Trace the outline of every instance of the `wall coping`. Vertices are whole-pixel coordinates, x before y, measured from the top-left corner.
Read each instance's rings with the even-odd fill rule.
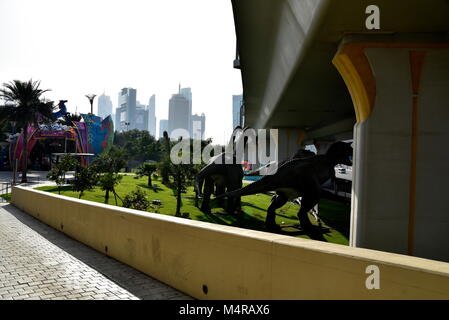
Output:
[[[46,196],[100,208],[102,208],[122,214],[128,214],[136,217],[152,219],[163,222],[167,222],[206,230],[214,232],[230,234],[237,236],[251,238],[251,239],[300,248],[316,252],[336,255],[380,264],[399,266],[405,269],[427,272],[428,273],[449,277],[449,263],[445,262],[416,257],[363,248],[359,248],[307,239],[298,238],[282,235],[230,226],[221,225],[171,216],[157,213],[146,212],[80,199],[59,195],[44,191],[32,189],[28,187],[14,186],[12,193],[15,188],[29,192],[38,193]]]

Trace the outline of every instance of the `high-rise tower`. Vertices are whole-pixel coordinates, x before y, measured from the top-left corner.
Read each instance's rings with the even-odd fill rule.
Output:
[[[102,118],[105,119],[107,116],[112,115],[112,111],[113,107],[112,102],[109,96],[103,94],[99,96],[97,104],[97,115]]]
[[[181,134],[185,138],[190,132],[190,121],[191,117],[189,111],[190,113],[190,106],[189,102],[183,95],[179,94],[174,94],[169,101],[169,112],[168,127],[168,131],[170,138],[177,140]],[[182,134],[174,132],[176,130],[180,130],[180,129],[184,130]]]
[[[118,106],[116,110],[116,121],[117,131],[131,130],[136,128],[136,90],[132,88],[124,88],[119,92],[118,101]]]
[[[150,97],[148,109],[148,130],[153,137],[156,137],[156,121],[155,110],[156,104],[155,106],[156,100],[156,98],[154,94]]]

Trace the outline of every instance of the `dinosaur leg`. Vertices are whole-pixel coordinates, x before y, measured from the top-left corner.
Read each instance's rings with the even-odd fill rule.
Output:
[[[225,193],[225,186],[220,184],[217,184],[216,187],[216,195],[220,195]],[[224,199],[222,198],[218,198],[217,201],[218,206],[223,207],[224,207]]]
[[[239,196],[237,197],[235,197],[235,212],[238,213],[242,213],[241,201],[241,197]],[[243,176],[239,176],[238,180],[237,178],[237,183],[235,189],[236,190],[237,190],[243,187],[243,183],[242,182]]]
[[[237,196],[238,197],[228,197],[227,200],[227,212],[230,214],[239,214],[242,212],[241,207],[241,197]],[[241,177],[238,181],[227,186],[227,188],[226,192],[231,192],[239,189],[242,188],[242,187]]]
[[[212,179],[210,178],[206,178],[205,181],[204,186],[203,199],[202,203],[201,208],[200,210],[205,213],[211,213],[210,203],[210,199],[212,192],[213,194],[214,187],[214,183]]]
[[[276,225],[275,220],[276,213],[275,210],[283,206],[288,200],[288,199],[285,195],[281,193],[278,193],[272,198],[271,203],[267,210],[267,215],[265,224],[267,229],[271,230],[275,229],[279,229],[279,226]]]
[[[232,198],[228,198],[228,205],[230,205],[228,211],[234,214],[238,214],[242,213],[241,202],[241,197],[230,197]]]
[[[240,197],[228,197],[227,202],[227,212],[230,214],[237,214],[241,213],[241,204]]]
[[[301,202],[301,207],[298,213],[298,217],[300,222],[301,227],[304,229],[309,229],[313,226],[312,225],[308,217],[308,212],[312,210],[314,207],[319,201],[319,195],[317,194],[311,194],[307,195],[303,195]]]

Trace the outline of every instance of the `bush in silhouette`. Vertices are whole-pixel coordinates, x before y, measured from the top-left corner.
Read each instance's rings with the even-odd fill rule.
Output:
[[[137,187],[135,190],[125,196],[123,200],[123,207],[139,210],[145,211],[149,208],[150,204],[150,203],[147,198],[147,194],[141,188]]]

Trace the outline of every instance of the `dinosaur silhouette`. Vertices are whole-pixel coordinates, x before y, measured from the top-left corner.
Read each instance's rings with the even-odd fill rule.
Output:
[[[248,173],[244,174],[241,164],[237,164],[235,153],[237,143],[244,132],[247,128],[242,128],[238,126],[234,131],[230,141],[234,146],[234,153],[230,153],[224,152],[211,159],[206,167],[205,167],[197,174],[195,182],[195,190],[197,195],[203,195],[203,200],[200,210],[210,214],[210,196],[215,193],[217,195],[223,194],[226,190],[228,192],[242,188],[242,178],[245,176],[257,176],[264,172],[270,171],[270,167],[276,162],[274,161]],[[241,211],[241,197],[228,197],[226,211],[231,214],[237,213]],[[292,158],[307,158],[315,155],[313,152],[305,150],[298,150]],[[218,206],[223,206],[224,202],[222,196],[217,198]],[[204,182],[204,194],[201,193],[203,185]],[[220,158],[219,164],[216,162],[217,158]],[[232,164],[225,164],[227,163],[234,163]]]
[[[203,195],[203,198],[200,210],[209,214],[211,210],[210,205],[210,197],[214,192],[214,188],[216,188],[216,194],[221,194],[227,191],[233,191],[242,187],[243,171],[241,164],[224,164],[226,159],[229,159],[234,156],[224,153],[223,153],[213,158],[210,163],[199,172],[196,177],[195,186],[196,191],[199,195]],[[227,200],[226,211],[231,214],[236,213],[241,210],[241,204],[240,197],[233,196],[229,196]],[[222,164],[217,164],[213,162],[218,157],[222,158]],[[223,204],[223,200],[221,197],[218,202],[221,207]],[[201,192],[201,187],[204,181],[204,189],[203,194]]]
[[[268,175],[257,181],[237,190],[218,195],[217,198],[226,197],[238,197],[271,191],[276,192],[267,211],[266,223],[266,228],[271,230],[280,228],[275,222],[276,209],[281,208],[287,201],[302,197],[301,203],[301,207],[298,213],[301,228],[310,230],[312,225],[306,214],[319,202],[321,195],[321,185],[335,175],[334,167],[338,164],[352,165],[352,158],[353,150],[349,143],[337,142],[330,146],[325,155],[318,155],[311,157],[289,160],[280,165],[276,173],[272,175]]]
[[[195,191],[197,195],[202,195],[203,197],[202,203],[200,209],[202,212],[209,213],[211,212],[210,203],[210,198],[216,188],[216,195],[236,190],[242,187],[242,180],[244,175],[242,165],[236,161],[236,146],[240,138],[247,128],[243,129],[239,126],[235,128],[228,145],[233,145],[232,152],[226,151],[210,159],[208,163],[197,175],[195,181]],[[227,201],[226,210],[229,214],[234,214],[240,212],[241,208],[241,204],[240,197],[228,197]],[[223,206],[223,198],[219,198],[217,203],[221,206]],[[204,183],[204,190],[202,191]]]

